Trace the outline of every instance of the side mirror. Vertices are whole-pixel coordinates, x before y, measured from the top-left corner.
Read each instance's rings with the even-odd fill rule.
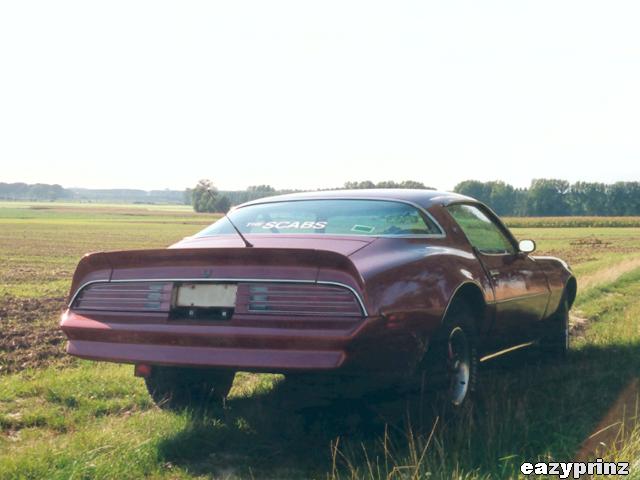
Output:
[[[518,242],[519,251],[523,253],[531,253],[536,250],[536,245],[534,241],[526,239],[527,240],[522,240]]]

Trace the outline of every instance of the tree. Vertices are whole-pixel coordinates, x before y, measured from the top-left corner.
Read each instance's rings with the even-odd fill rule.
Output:
[[[408,189],[423,189],[434,190],[434,188],[426,186],[426,185],[421,182],[416,181],[412,180],[405,180],[399,184],[399,188]]]
[[[368,189],[375,188],[376,186],[372,181],[368,180],[366,181],[351,181],[345,182],[344,187],[346,189]]]
[[[214,212],[216,208],[216,203],[218,196],[218,191],[211,181],[212,180],[202,179],[197,184],[192,193],[192,203],[193,207],[196,212]]]
[[[257,185],[255,186],[251,186],[247,187],[247,191],[252,193],[254,192],[262,194],[275,194],[276,192],[275,188],[269,185]]]
[[[487,204],[499,215],[513,215],[514,211],[516,196],[515,189],[510,185],[502,181],[494,181],[486,183],[489,191],[489,199]]]
[[[193,205],[193,189],[190,188],[186,188],[183,195],[183,200],[185,205]]]
[[[231,207],[231,203],[228,197],[224,195],[221,195],[216,202],[215,207],[215,212],[222,213],[227,213]]]
[[[567,199],[570,186],[568,182],[564,180],[552,179],[533,179],[528,194],[528,214],[540,216],[560,216],[570,214],[570,209]]]
[[[272,186],[268,185],[256,185],[247,187],[245,194],[242,199],[242,202],[250,201],[256,199],[276,195],[278,192]]]
[[[640,182],[617,182],[607,187],[607,214],[612,215],[640,215]]]
[[[607,186],[603,183],[577,182],[571,185],[567,200],[572,215],[602,215],[607,213],[608,205]]]
[[[454,192],[474,198],[484,203],[490,204],[491,197],[490,199],[491,188],[485,183],[480,181],[474,180],[466,180],[459,183],[454,187]]]
[[[520,216],[526,216],[528,208],[527,204],[528,200],[528,189],[524,188],[518,188],[514,190],[514,205],[512,211],[507,215]]]
[[[351,181],[345,182],[344,187],[346,189],[372,189],[376,188],[389,189],[395,188],[402,189],[434,189],[426,186],[423,183],[412,180],[406,180],[401,182],[397,182],[392,180],[380,181],[377,184],[369,180],[364,181]]]

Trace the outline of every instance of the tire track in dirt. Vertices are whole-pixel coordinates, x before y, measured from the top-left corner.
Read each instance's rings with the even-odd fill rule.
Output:
[[[605,268],[600,269],[590,274],[580,276],[578,279],[578,285],[579,291],[585,291],[591,288],[613,282],[621,276],[634,270],[640,267],[640,256],[633,256],[630,258],[626,258]]]
[[[627,436],[633,432],[634,428],[637,424],[638,420],[636,416],[640,394],[640,381],[636,378],[631,380],[621,392],[615,401],[600,421],[590,436],[585,439],[580,448],[576,456],[576,461],[592,461],[596,458],[601,457],[600,452],[623,444]]]

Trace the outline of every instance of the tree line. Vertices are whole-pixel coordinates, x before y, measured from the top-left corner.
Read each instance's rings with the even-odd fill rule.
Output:
[[[183,202],[184,192],[180,190],[153,190],[149,191],[137,189],[98,189],[76,188],[65,188],[57,184],[29,184],[20,182],[12,183],[0,182],[0,200],[23,201],[62,201],[85,202],[120,203],[172,204],[179,204]]]
[[[256,199],[280,194],[293,192],[293,190],[285,190],[279,191],[268,185],[249,186],[246,190],[240,191],[219,191],[210,179],[204,179],[199,181],[195,187],[186,189],[184,193],[185,204],[191,204],[196,212],[209,212],[226,213],[232,206],[241,204]]]
[[[37,184],[15,183],[8,183],[0,182],[0,199],[5,200],[21,200],[44,201],[52,201],[70,198],[72,196],[70,192],[65,189],[60,185],[54,184]]]
[[[225,213],[233,206],[257,199],[282,194],[298,192],[303,190],[277,190],[269,185],[249,186],[245,191],[219,191],[210,179],[202,179],[194,188],[185,190],[185,203],[191,204],[196,212],[210,212]],[[351,189],[389,188],[432,189],[420,182],[409,180],[398,182],[389,180],[376,183],[369,181],[350,181],[345,183],[343,187],[326,190]]]
[[[502,181],[490,181],[466,180],[454,186],[454,191],[477,199],[487,204],[500,215],[509,216],[640,216],[640,182],[619,182],[608,184],[597,182],[570,182],[557,179],[534,179],[528,188],[516,188]],[[181,203],[192,205],[197,212],[226,212],[233,206],[259,198],[298,191],[290,189],[278,190],[269,185],[251,186],[244,190],[228,191],[217,189],[211,180],[202,180],[194,187],[185,191],[171,190],[150,191],[115,189],[110,190],[66,189],[56,184],[0,183],[0,200],[47,201],[65,200],[74,201],[97,201],[151,203]],[[366,180],[346,182],[341,188],[352,189],[379,188],[398,188],[433,189],[415,180],[374,182]]]
[[[475,198],[490,206],[499,215],[514,216],[640,216],[640,182],[618,182],[611,184],[596,182],[580,182],[570,183],[566,180],[554,179],[534,179],[528,188],[516,188],[502,181],[493,181],[483,182],[475,180],[465,180],[454,187],[455,192]]]
[[[565,180],[553,179],[534,179],[528,188],[516,188],[502,181],[490,181],[466,180],[457,184],[454,188],[455,192],[475,198],[490,206],[498,214],[504,216],[627,216],[640,215],[640,182],[618,182],[611,184],[595,182],[580,182],[571,183]],[[231,206],[255,199],[295,191],[293,190],[277,190],[268,185],[253,186],[244,191],[222,192],[218,191],[210,180],[201,180],[194,189],[188,189],[186,193],[195,210],[201,212],[226,212]],[[408,180],[400,182],[390,181],[374,182],[366,180],[346,182],[342,188],[349,189],[390,188],[434,189],[418,181]]]

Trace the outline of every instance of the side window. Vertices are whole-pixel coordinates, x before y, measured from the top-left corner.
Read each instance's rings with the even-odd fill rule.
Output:
[[[478,208],[472,205],[460,204],[448,206],[448,210],[468,238],[469,242],[482,253],[496,254],[515,253],[514,247],[498,226],[486,215]]]

